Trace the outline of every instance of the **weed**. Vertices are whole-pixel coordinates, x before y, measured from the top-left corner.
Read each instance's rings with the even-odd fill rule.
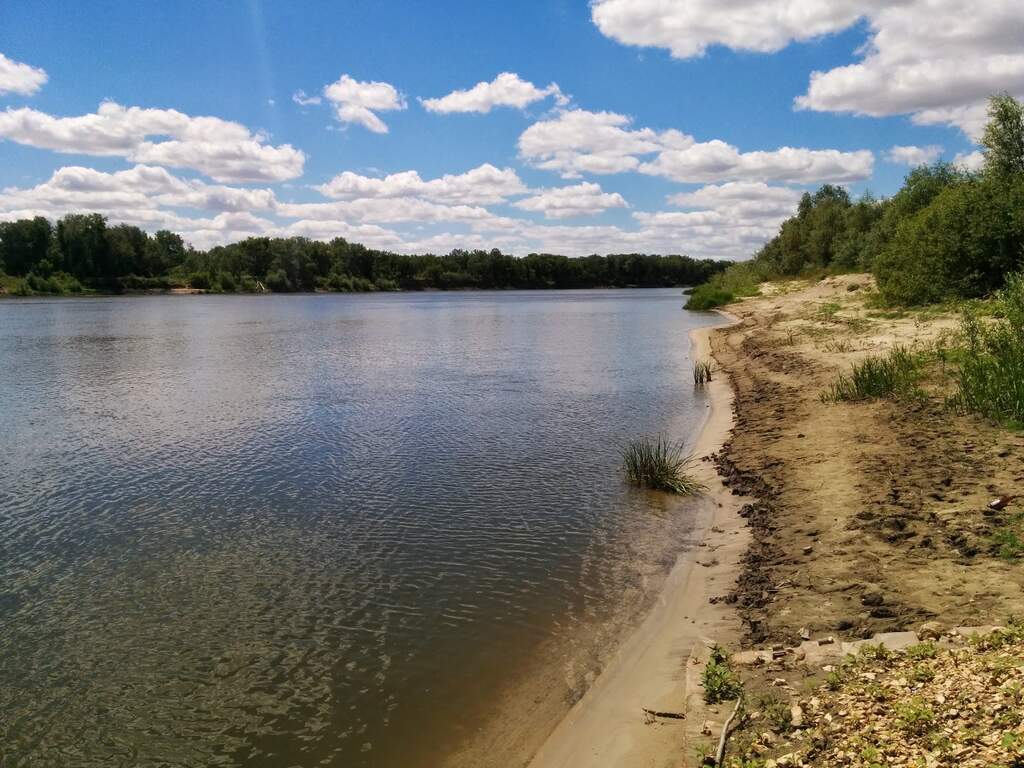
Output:
[[[922,697],[914,696],[906,703],[897,705],[895,711],[901,728],[909,734],[923,735],[930,731],[935,725],[935,714]]]
[[[713,369],[710,361],[700,360],[695,362],[693,374],[695,385],[702,386],[706,383],[711,381]]]

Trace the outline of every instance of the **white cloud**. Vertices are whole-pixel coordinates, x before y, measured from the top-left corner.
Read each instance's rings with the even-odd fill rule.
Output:
[[[683,182],[738,180],[784,181],[802,183],[861,180],[870,176],[873,168],[873,154],[868,151],[846,152],[783,147],[777,150],[741,153],[738,149],[722,141],[696,142],[692,137],[675,130],[657,132],[649,128],[631,129],[629,117],[608,112],[596,113],[580,110],[572,110],[528,127],[519,138],[519,154],[538,168],[556,171],[566,178],[574,178],[584,173],[603,174],[635,171]]]
[[[343,172],[326,183],[315,188],[327,197],[338,199],[416,197],[445,203],[491,204],[528,191],[526,186],[512,168],[499,169],[489,164],[484,164],[463,174],[447,175],[425,182],[416,171],[407,171],[380,178],[367,177],[348,171]]]
[[[909,146],[895,145],[885,153],[885,159],[892,163],[914,167],[931,164],[941,156],[943,150],[942,146],[932,145],[923,147],[910,145]]]
[[[640,157],[652,154],[667,146],[690,146],[694,139],[677,131],[667,131],[660,133],[648,128],[634,130],[630,128],[631,118],[611,112],[591,112],[580,109],[562,111],[557,117],[535,123],[527,128],[518,139],[519,154],[538,168],[559,172],[564,178],[573,178],[585,173],[609,174],[635,170],[640,166]]]
[[[596,0],[592,4],[592,20],[603,34],[623,44],[667,48],[676,58],[688,58],[702,55],[709,46],[720,45],[734,49],[767,53],[779,50],[794,40],[806,40],[845,29],[873,8],[879,8],[889,4],[889,0],[747,0],[730,3],[717,0],[687,0],[683,2],[668,0]]]
[[[718,139],[707,142],[697,143],[684,149],[668,149],[662,152],[652,161],[642,164],[638,169],[641,173],[660,176],[684,183],[731,180],[779,181],[797,183],[815,183],[824,181],[845,182],[866,179],[872,175],[874,158],[872,152],[865,150],[851,152],[785,147],[771,151],[740,152],[737,148]]]
[[[404,110],[407,106],[404,96],[390,83],[372,81],[366,82],[356,80],[344,73],[336,82],[325,87],[323,93],[324,97],[334,105],[336,118],[341,122],[358,124],[375,133],[388,133],[388,127],[375,112],[384,111]]]
[[[624,208],[628,206],[624,198],[618,193],[605,193],[597,183],[584,182],[573,186],[538,190],[531,196],[512,204],[522,210],[543,213],[547,219],[561,219],[584,215],[594,215],[612,208]]]
[[[30,108],[8,109],[0,114],[0,137],[19,143],[66,153],[122,157],[133,162],[148,163],[195,169],[218,181],[237,182],[281,181],[301,175],[306,155],[289,145],[272,146],[240,124],[213,117],[193,117],[174,110],[127,107],[109,101],[101,104],[96,113],[74,117],[56,117]],[[149,141],[150,137],[171,137],[165,141]]]
[[[1018,0],[989,0],[966,7],[958,0],[909,0],[874,12],[870,18],[872,36],[860,62],[812,74],[807,93],[796,100],[799,108],[877,116],[909,114],[919,124],[949,124],[957,126],[973,137],[980,135],[985,123],[985,101],[990,94],[1005,90],[1018,95],[1024,94],[1024,17]]]
[[[0,95],[8,93],[14,93],[26,96],[30,96],[39,91],[48,79],[48,74],[42,69],[10,59],[0,52]]]
[[[468,223],[486,220],[493,216],[485,207],[464,205],[445,205],[419,199],[398,198],[394,199],[378,198],[366,198],[353,200],[322,203],[278,203],[277,212],[284,217],[314,220],[334,220],[354,222],[433,222],[461,222]]]
[[[736,218],[746,220],[768,220],[775,223],[779,223],[793,214],[803,193],[798,189],[768,185],[762,182],[729,182],[724,184],[704,186],[692,192],[678,193],[667,198],[668,203],[683,208],[712,210],[727,213]]]
[[[502,72],[492,82],[479,82],[470,89],[453,91],[445,96],[436,98],[419,99],[428,111],[440,113],[488,113],[495,107],[505,106],[520,109],[553,95],[557,104],[563,107],[568,101],[556,83],[552,83],[545,88],[539,88],[531,82],[523,80],[515,73]]]
[[[320,105],[323,99],[319,96],[310,96],[305,93],[305,91],[300,89],[293,94],[292,99],[293,101],[301,106],[307,106]]]
[[[979,171],[983,169],[985,164],[985,154],[981,151],[974,151],[969,153],[959,153],[954,157],[953,164],[968,171]]]
[[[667,48],[679,59],[702,55],[708,46],[721,45],[739,51],[773,52],[791,43],[845,30],[864,19],[870,28],[870,40],[857,51],[859,62],[812,74],[807,92],[796,100],[797,108],[875,116],[909,114],[917,124],[952,124],[976,139],[986,123],[984,103],[989,95],[1002,91],[1024,96],[1024,19],[1019,0],[986,0],[966,7],[961,0],[749,0],[725,4],[716,0],[595,0],[592,5],[592,20],[606,36],[626,44]]]

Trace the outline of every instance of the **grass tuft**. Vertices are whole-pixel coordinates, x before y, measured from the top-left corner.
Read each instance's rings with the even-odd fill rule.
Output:
[[[920,375],[920,363],[916,356],[904,347],[896,346],[885,356],[869,357],[854,365],[848,374],[843,374],[821,394],[822,402],[857,401],[887,397],[912,395],[917,391],[916,383]]]
[[[695,361],[693,374],[695,385],[702,386],[712,380],[713,367],[710,361],[703,360]]]
[[[637,486],[684,495],[690,495],[704,490],[704,486],[697,481],[688,471],[689,462],[685,457],[682,446],[660,436],[653,440],[646,437],[629,442],[623,449],[623,460],[626,477],[629,482]]]

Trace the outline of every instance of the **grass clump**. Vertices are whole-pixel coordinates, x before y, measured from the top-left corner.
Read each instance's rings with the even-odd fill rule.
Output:
[[[687,471],[689,462],[685,456],[682,445],[660,436],[654,440],[646,437],[631,441],[623,448],[623,459],[626,477],[629,482],[637,486],[684,495],[689,495],[701,491],[704,487]]]
[[[997,313],[1002,318],[986,323],[973,311],[968,311],[963,320],[962,330],[967,344],[960,357],[955,402],[964,410],[978,413],[1006,425],[1017,428],[1024,426],[1024,272],[1008,275],[1006,288],[997,297]]]
[[[886,356],[873,356],[853,365],[849,373],[840,375],[821,396],[822,402],[857,401],[887,397],[911,395],[917,391],[916,383],[920,375],[920,364],[916,356],[903,346],[895,346]]]
[[[700,360],[695,362],[693,374],[695,385],[702,386],[712,380],[713,367],[710,361]]]
[[[702,674],[702,683],[704,690],[704,699],[707,704],[714,704],[735,699],[742,694],[742,684],[731,667],[726,651],[717,644],[711,647],[711,655]]]

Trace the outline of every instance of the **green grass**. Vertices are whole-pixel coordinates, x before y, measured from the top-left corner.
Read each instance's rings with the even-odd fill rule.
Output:
[[[724,649],[715,644],[711,649],[711,655],[702,674],[702,683],[704,691],[704,699],[707,704],[714,704],[735,699],[742,693],[742,683],[731,668],[727,654]]]
[[[702,386],[712,380],[713,367],[710,361],[703,360],[695,361],[693,374],[695,385]]]
[[[840,374],[837,380],[821,394],[822,402],[858,401],[888,397],[913,395],[918,391],[916,385],[921,373],[920,359],[903,346],[896,346],[887,355],[869,357],[853,365],[849,373]]]
[[[705,488],[687,471],[689,463],[680,444],[672,442],[660,436],[653,440],[646,437],[631,441],[623,449],[623,460],[626,477],[629,482],[637,486],[684,495],[694,494]]]
[[[1006,289],[997,296],[996,307],[997,319],[985,322],[974,309],[966,310],[961,329],[967,345],[959,356],[959,368],[956,376],[958,390],[953,402],[963,410],[978,413],[1005,425],[1017,428],[1024,426],[1024,272],[1008,276]]]
[[[744,297],[758,295],[760,283],[771,277],[765,265],[753,261],[732,264],[725,271],[715,275],[707,282],[693,289],[685,306],[689,310],[702,311],[725,305]]]

